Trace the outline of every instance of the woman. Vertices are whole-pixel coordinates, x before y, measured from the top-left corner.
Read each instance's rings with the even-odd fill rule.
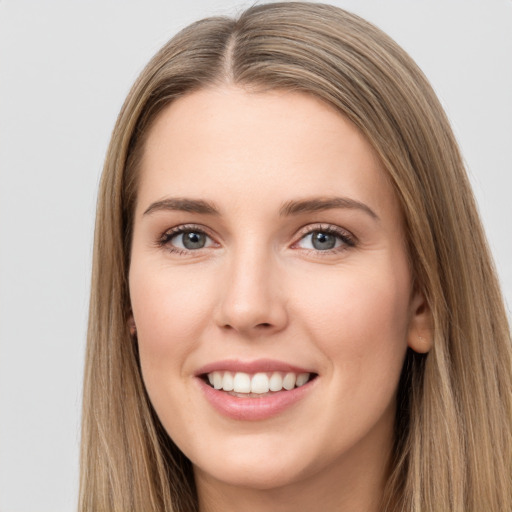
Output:
[[[414,63],[392,40],[362,19],[324,4],[286,3],[252,7],[235,20],[214,17],[189,26],[166,45],[146,67],[127,98],[112,136],[99,194],[85,383],[80,510],[232,510],[512,511],[511,360],[510,333],[499,288],[457,145],[438,100]]]

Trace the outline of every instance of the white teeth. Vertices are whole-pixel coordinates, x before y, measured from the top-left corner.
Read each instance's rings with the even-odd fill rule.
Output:
[[[280,391],[283,387],[283,379],[281,374],[277,372],[274,372],[270,378],[269,387],[270,391]]]
[[[296,379],[296,375],[293,373],[287,373],[284,378],[283,381],[283,386],[286,390],[290,390],[294,388],[295,387]]]
[[[232,391],[234,388],[234,381],[233,376],[231,372],[224,372],[224,374],[222,382],[222,389],[225,391]]]
[[[296,386],[299,387],[303,385],[308,382],[309,378],[309,373],[302,373],[298,375],[296,381]]]
[[[221,389],[222,387],[222,382],[223,380],[222,375],[220,372],[216,371],[214,372],[213,373],[213,385],[215,389]]]
[[[237,372],[234,377],[233,391],[240,393],[251,393],[251,380],[250,375],[242,372]]]
[[[257,373],[252,377],[251,382],[251,392],[261,394],[268,393],[269,389],[269,379],[265,373]]]
[[[292,372],[285,373],[279,372],[268,373],[260,372],[252,375],[247,373],[241,372],[215,371],[206,375],[211,386],[218,390],[231,391],[237,393],[267,394],[269,391],[274,392],[285,390],[290,390],[302,386],[308,382],[310,378],[310,373],[304,373],[296,374]]]

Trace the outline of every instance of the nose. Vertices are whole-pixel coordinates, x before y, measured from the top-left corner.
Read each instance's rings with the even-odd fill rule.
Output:
[[[276,333],[284,329],[288,322],[288,317],[286,305],[285,291],[282,286],[282,275],[274,258],[263,250],[259,251],[249,249],[238,252],[226,261],[226,270],[222,272],[223,278],[220,300],[216,313],[216,322],[219,327],[225,330],[232,330],[246,337],[257,337]]]

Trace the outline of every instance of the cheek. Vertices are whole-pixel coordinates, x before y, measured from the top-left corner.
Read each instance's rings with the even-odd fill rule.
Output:
[[[316,342],[329,357],[335,370],[363,377],[362,369],[371,365],[379,372],[389,371],[394,374],[401,368],[401,364],[407,345],[407,334],[409,298],[409,277],[405,266],[380,265],[376,264],[370,271],[366,268],[345,267],[337,272],[324,276],[318,275],[314,281],[315,286],[300,294],[303,298],[301,312],[296,315],[302,318]]]
[[[204,330],[207,319],[211,317],[212,295],[203,279],[185,270],[173,271],[169,269],[155,269],[152,273],[146,270],[152,266],[146,266],[143,271],[138,271],[137,265],[133,265],[130,274],[130,294],[133,313],[137,329],[141,362],[143,371],[149,367],[166,369],[170,364],[175,368],[187,353],[193,350],[200,338],[199,333]]]

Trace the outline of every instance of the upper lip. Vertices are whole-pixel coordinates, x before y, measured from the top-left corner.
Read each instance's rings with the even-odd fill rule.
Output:
[[[310,370],[284,362],[278,360],[266,359],[260,359],[249,361],[245,361],[233,359],[225,359],[207,364],[198,369],[196,375],[198,376],[210,373],[216,371],[225,371],[250,373],[251,374],[261,372],[282,372],[305,373],[316,373]]]

